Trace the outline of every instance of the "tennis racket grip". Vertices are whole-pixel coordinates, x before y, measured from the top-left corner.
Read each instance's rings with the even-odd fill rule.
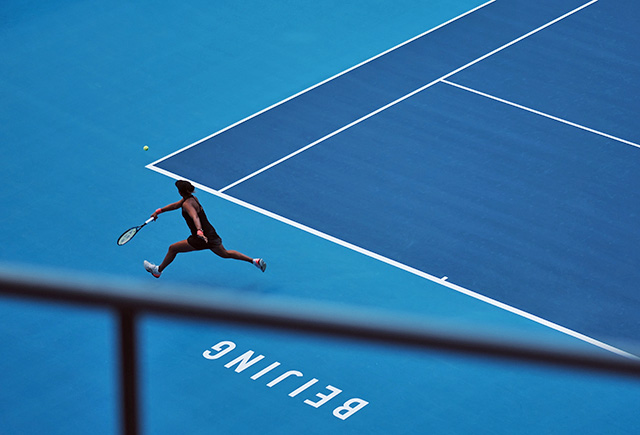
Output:
[[[145,225],[149,223],[154,221],[154,218],[152,217],[150,218],[146,221],[145,220]]]

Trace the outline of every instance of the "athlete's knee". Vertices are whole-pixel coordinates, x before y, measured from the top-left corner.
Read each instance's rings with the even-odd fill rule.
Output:
[[[229,252],[226,249],[222,248],[217,248],[215,249],[211,249],[211,251],[217,255],[222,258],[230,258]]]

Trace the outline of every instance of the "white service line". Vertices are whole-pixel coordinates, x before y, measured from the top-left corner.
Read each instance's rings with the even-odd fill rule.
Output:
[[[594,129],[551,115],[510,101],[467,87],[447,80],[442,80],[442,83],[444,83],[483,97],[494,100],[531,113],[548,118],[561,123],[581,129],[588,132],[592,133],[629,145],[640,148],[640,144],[635,143]]]
[[[597,2],[599,0],[593,0],[585,4],[509,42],[478,58],[411,92],[374,111],[307,145],[238,180],[222,188],[218,191],[223,192],[244,182],[267,170],[272,168],[313,147],[338,134],[358,124],[387,109],[438,83],[443,82],[448,78],[481,61],[533,35]]]
[[[159,162],[179,153],[239,124],[322,84],[411,41],[495,1],[492,0],[468,12],[389,50],[291,97],[259,112],[220,131],[146,166],[149,169],[174,179],[184,179],[191,182],[195,187],[231,202],[326,240],[436,283],[532,321],[618,355],[631,359],[640,360],[637,356],[539,317],[449,282],[448,277],[438,278],[419,270],[352,244],[246,202],[226,194],[222,192],[310,148],[315,145],[380,112],[453,75],[526,38],[598,1],[594,0],[510,42],[418,89],[324,137],[316,142],[312,143],[250,175],[220,190],[216,190],[155,166]]]
[[[148,169],[149,168],[171,157],[203,142],[255,117],[316,88],[378,58],[407,44],[466,16],[496,1],[497,0],[490,0],[443,23],[405,41],[364,61],[351,67],[293,95],[251,115],[224,128],[208,136],[182,148],[147,165]]]
[[[519,316],[605,350],[624,357],[640,361],[639,357],[610,345],[534,315],[455,284],[448,281],[448,277],[439,278],[417,269],[368,250],[289,219],[231,196],[160,168],[150,167],[150,169],[174,179],[183,179],[189,181],[197,188],[238,205],[323,239],[405,271],[412,274],[444,286],[455,291]]]

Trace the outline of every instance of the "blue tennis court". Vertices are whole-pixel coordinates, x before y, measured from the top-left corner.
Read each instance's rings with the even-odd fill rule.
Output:
[[[324,2],[292,8],[290,4],[128,3],[7,3],[0,7],[2,53],[0,82],[4,185],[0,259],[6,268],[127,284],[142,292],[228,292],[240,302],[291,298],[312,304],[385,310],[471,333],[479,331],[627,358],[640,357],[639,283],[640,138],[635,127],[639,37],[635,27],[640,9],[630,1],[406,1],[396,2]],[[142,426],[144,433],[463,433],[627,433],[638,421],[639,384],[628,379],[278,332],[146,316],[141,324]],[[2,299],[0,339],[7,353],[0,363],[0,433],[116,433],[119,428],[114,320],[112,312]],[[188,235],[179,213],[163,215],[123,248],[114,241],[125,228],[143,222],[156,208],[178,200],[173,179],[188,179],[227,247],[267,259],[267,273],[204,252],[183,254],[155,281],[141,268],[144,259],[160,262],[170,244]]]

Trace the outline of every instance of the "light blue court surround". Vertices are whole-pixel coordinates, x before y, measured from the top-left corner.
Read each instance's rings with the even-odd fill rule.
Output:
[[[114,243],[123,230],[144,221],[155,208],[178,200],[172,180],[145,169],[146,165],[480,5],[482,1],[322,1],[293,5],[289,2],[39,1],[0,3],[0,169],[4,179],[0,194],[0,261],[38,273],[48,269],[73,276],[88,275],[97,282],[119,279],[148,292],[174,291],[184,284],[228,288],[240,298],[298,297],[305,300],[373,308],[389,308],[410,315],[429,317],[455,328],[487,329],[584,350],[592,346],[550,329],[201,191],[197,194],[229,248],[267,258],[269,265],[265,274],[246,264],[222,260],[206,252],[180,256],[157,282],[142,270],[142,260],[160,261],[170,243],[187,237],[179,213],[163,215],[123,248]],[[143,320],[141,357],[143,433],[340,433],[619,433],[638,424],[637,409],[638,385],[625,379],[579,375],[349,343],[217,325],[150,319]],[[31,303],[0,299],[0,345],[0,433],[36,434],[116,433],[119,429],[113,320],[112,313]],[[239,373],[224,367],[230,359],[206,360],[202,352],[224,339],[238,344],[233,357],[251,349],[266,356],[259,369],[274,361],[304,374],[300,381],[317,378],[319,383],[295,398],[287,396],[297,384],[293,378],[271,388],[250,378],[256,371]],[[331,411],[349,397],[361,397],[371,403],[344,422],[333,416]],[[578,2],[548,2],[548,7],[529,5],[523,14],[535,20],[575,6]],[[327,384],[344,391],[318,410],[303,401],[317,401]],[[485,35],[517,31],[509,20],[497,20],[482,28]],[[472,46],[480,36],[462,33],[457,36]],[[511,7],[516,3],[499,0],[492,7]]]

